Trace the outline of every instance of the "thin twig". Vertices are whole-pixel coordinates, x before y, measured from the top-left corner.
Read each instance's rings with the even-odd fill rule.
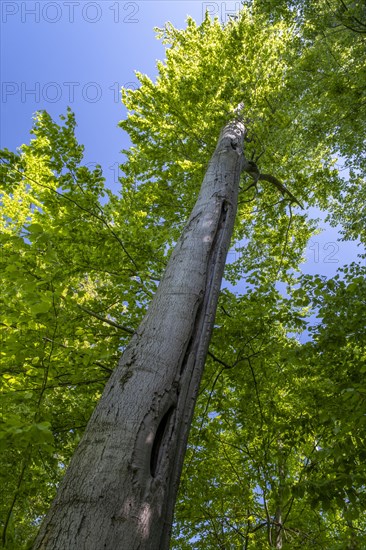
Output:
[[[99,314],[77,303],[77,307],[86,313],[116,328],[124,331],[129,333],[134,335],[135,331],[123,325],[121,325],[111,320],[106,318]]]

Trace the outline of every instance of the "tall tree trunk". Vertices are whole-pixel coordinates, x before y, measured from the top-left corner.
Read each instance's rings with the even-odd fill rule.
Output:
[[[276,497],[275,524],[274,522],[274,536],[271,538],[275,541],[274,545],[276,549],[283,549],[283,532],[282,516],[284,504],[284,490],[286,479],[286,460],[281,439],[278,439],[278,447],[279,451],[278,456],[278,485]]]
[[[224,267],[235,220],[240,173],[247,165],[243,152],[245,129],[239,118],[223,127],[215,152],[211,159],[196,203],[186,226],[172,254],[162,281],[144,319],[126,349],[118,367],[112,375],[94,412],[68,469],[57,496],[42,526],[33,550],[168,550],[175,502],[191,422],[214,320]]]

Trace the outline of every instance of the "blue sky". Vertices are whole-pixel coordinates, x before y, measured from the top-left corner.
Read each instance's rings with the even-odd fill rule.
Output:
[[[3,1],[1,7],[2,36],[1,41],[2,90],[1,107],[1,145],[13,149],[28,140],[33,112],[45,108],[54,118],[65,112],[68,104],[75,111],[78,124],[78,138],[86,147],[87,161],[98,162],[105,168],[109,183],[112,187],[117,173],[115,168],[121,160],[120,150],[127,145],[127,137],[116,125],[126,115],[118,93],[122,85],[130,87],[137,86],[134,69],[154,77],[156,60],[164,57],[163,45],[155,38],[154,26],[163,26],[167,20],[182,28],[188,13],[198,21],[202,20],[202,14],[208,2],[194,2],[149,0],[128,2],[122,1]]]
[[[46,109],[55,119],[70,106],[76,114],[79,142],[85,144],[86,162],[101,163],[108,184],[114,190],[118,189],[118,165],[122,159],[120,151],[128,146],[127,135],[116,126],[125,115],[119,92],[121,85],[134,88],[137,84],[134,69],[154,77],[156,73],[156,60],[164,58],[164,48],[155,37],[154,27],[162,27],[168,20],[178,27],[183,28],[188,14],[200,23],[206,10],[224,21],[241,6],[239,1],[215,2],[168,0],[121,1],[115,0],[93,1],[84,0],[30,1],[1,0],[1,122],[0,146],[13,150],[21,144],[29,141],[33,115],[37,110]],[[326,231],[312,239],[307,248],[305,272],[333,275],[339,266],[355,258],[357,253],[356,243],[337,242],[338,231],[322,224]]]

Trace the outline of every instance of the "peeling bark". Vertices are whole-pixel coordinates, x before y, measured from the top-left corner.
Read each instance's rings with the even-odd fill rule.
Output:
[[[187,224],[172,254],[162,281],[143,321],[131,340],[118,366],[112,375],[91,418],[33,548],[39,550],[168,550],[175,502],[193,413],[213,325],[223,272],[235,220],[240,174],[245,165],[243,146],[245,131],[243,123],[238,119],[226,125],[221,132],[218,144],[209,164],[198,198]]]

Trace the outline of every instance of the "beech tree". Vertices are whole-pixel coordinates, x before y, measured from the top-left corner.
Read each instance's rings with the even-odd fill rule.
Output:
[[[196,398],[200,390],[183,472],[171,543],[174,548],[360,548],[365,529],[364,458],[362,429],[364,422],[364,298],[364,266],[354,264],[329,281],[298,274],[306,243],[317,227],[304,207],[328,208],[331,223],[342,223],[345,238],[364,238],[363,211],[353,206],[364,197],[362,142],[365,133],[362,118],[351,116],[362,95],[362,14],[352,7],[342,11],[336,3],[308,2],[289,10],[286,2],[259,2],[225,25],[206,17],[201,26],[188,18],[186,30],[178,30],[169,24],[157,34],[169,46],[155,82],[139,73],[140,88],[122,93],[130,115],[120,126],[128,132],[134,145],[125,154],[120,197],[105,188],[101,166],[92,171],[82,165],[82,149],[74,136],[75,118],[69,110],[60,127],[45,113],[37,114],[31,143],[16,152],[2,152],[2,242],[4,415],[1,436],[5,494],[2,544],[7,548],[25,548],[49,506],[62,477],[58,492],[33,548],[168,548],[177,491]],[[289,334],[303,331],[310,311],[317,311],[324,325],[313,329],[313,339],[303,346]],[[229,244],[236,249],[236,258],[226,266],[224,280],[234,286],[241,280],[240,294],[220,289]],[[335,157],[341,153],[350,173],[342,180]]]
[[[130,548],[168,548],[176,494],[195,402],[209,342],[221,281],[235,216],[238,190],[243,158],[244,125],[238,121],[225,125],[203,182],[201,191],[186,227],[171,256],[162,280],[146,315],[123,354],[119,367],[114,371],[94,412],[65,476],[57,497],[44,523],[34,548],[101,548],[115,548],[121,545]]]

